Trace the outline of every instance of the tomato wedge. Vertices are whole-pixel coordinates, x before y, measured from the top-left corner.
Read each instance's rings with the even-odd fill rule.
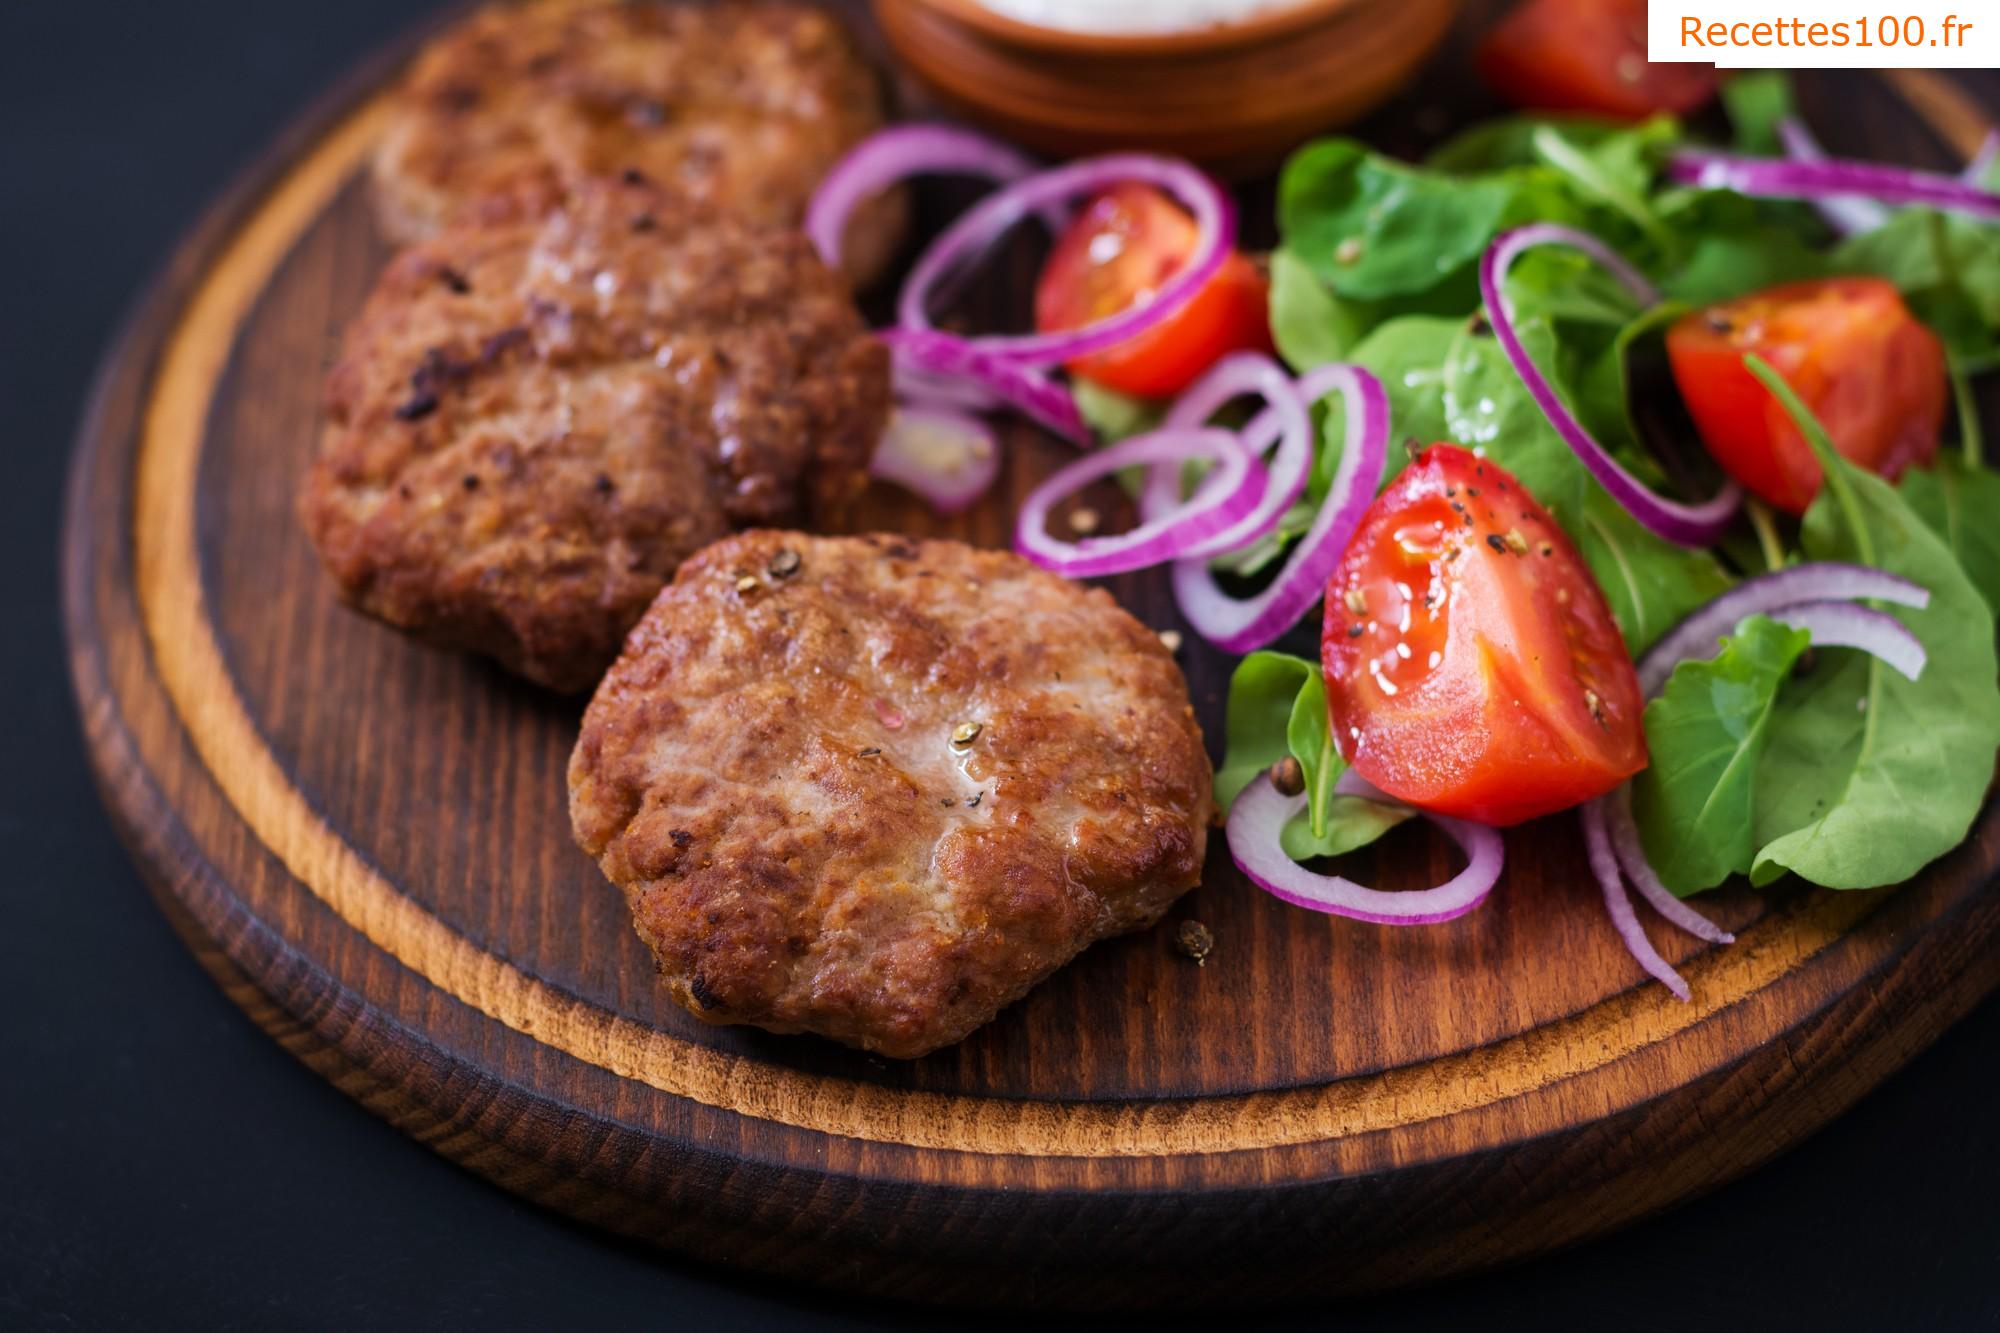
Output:
[[[1844,277],[1782,285],[1685,315],[1669,331],[1666,343],[1675,380],[1711,456],[1742,485],[1777,508],[1802,514],[1820,488],[1822,471],[1805,440],[1777,400],[1745,367],[1744,358],[1753,352],[1769,362],[1817,415],[1841,456],[1893,479],[1911,464],[1927,462],[1936,452],[1949,394],[1945,354],[1940,340],[1911,314],[1894,285],[1878,278]]]
[[[1686,114],[1704,104],[1716,93],[1717,77],[1711,65],[1647,62],[1647,0],[1523,0],[1491,31],[1479,47],[1477,65],[1484,80],[1512,104],[1527,109],[1580,112],[1637,120],[1658,113]]]
[[[1360,774],[1388,794],[1420,808],[1497,826],[1517,823],[1600,796],[1645,766],[1647,755],[1638,682],[1622,636],[1592,575],[1564,533],[1510,474],[1454,444],[1437,444],[1424,451],[1372,504],[1327,588],[1322,657],[1336,745]]]
[[[1089,203],[1059,238],[1041,272],[1034,295],[1037,331],[1051,333],[1083,327],[1148,298],[1185,263],[1200,236],[1194,221],[1162,192],[1142,183],[1119,185]],[[1073,374],[1139,397],[1169,397],[1182,391],[1223,354],[1246,349],[1270,351],[1267,277],[1245,255],[1232,252],[1217,273],[1175,312],[1125,342],[1067,364]]]

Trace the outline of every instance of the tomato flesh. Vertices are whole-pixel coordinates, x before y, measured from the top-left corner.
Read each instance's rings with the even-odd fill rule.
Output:
[[[1718,84],[1712,66],[1646,61],[1646,0],[1523,0],[1492,31],[1478,48],[1478,69],[1487,83],[1514,105],[1530,109],[1587,113],[1636,120],[1658,113],[1685,114],[1708,102]]]
[[[1129,182],[1093,199],[1062,234],[1042,269],[1034,296],[1036,329],[1048,334],[1083,327],[1152,297],[1185,263],[1200,237],[1194,221],[1164,194],[1149,186]],[[1141,397],[1167,397],[1181,392],[1222,355],[1241,349],[1270,350],[1267,277],[1246,256],[1232,251],[1218,271],[1179,309],[1125,342],[1067,363],[1071,373],[1119,391]]]
[[[1336,744],[1359,774],[1388,794],[1420,808],[1493,825],[1509,825],[1572,806],[1609,791],[1647,763],[1639,687],[1622,636],[1589,570],[1562,531],[1510,474],[1454,444],[1435,444],[1414,460],[1368,510],[1326,591],[1322,659]]]
[[[1666,344],[1675,380],[1709,452],[1726,471],[1754,494],[1786,512],[1803,513],[1819,489],[1823,475],[1816,458],[1780,402],[1749,372],[1744,359],[1754,352],[1772,365],[1821,421],[1841,456],[1894,480],[1910,464],[1927,462],[1936,452],[1948,398],[1945,354],[1940,340],[1911,314],[1894,285],[1877,278],[1846,277],[1782,285],[1685,315],[1669,331]]]

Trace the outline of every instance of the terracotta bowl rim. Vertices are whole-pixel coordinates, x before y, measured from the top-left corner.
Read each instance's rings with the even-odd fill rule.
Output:
[[[1173,32],[1125,34],[1081,32],[1039,26],[1002,15],[973,0],[877,0],[881,3],[902,3],[970,28],[993,40],[1037,53],[1068,56],[1154,56],[1181,57],[1219,53],[1268,42],[1323,23],[1343,11],[1367,8],[1380,0],[1296,0],[1244,21]]]

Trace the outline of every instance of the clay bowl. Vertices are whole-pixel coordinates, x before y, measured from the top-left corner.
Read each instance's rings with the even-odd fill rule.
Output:
[[[881,28],[902,61],[946,106],[997,133],[1049,155],[1068,155],[1128,147],[1174,153],[1236,175],[1268,168],[1298,142],[1361,115],[1395,92],[1437,46],[1460,7],[1460,0],[1307,0],[1236,23],[1167,34],[1113,35],[1069,32],[1031,25],[990,12],[974,0],[871,0]]]

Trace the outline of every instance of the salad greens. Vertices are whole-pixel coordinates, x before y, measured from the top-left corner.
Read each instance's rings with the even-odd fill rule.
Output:
[[[1753,357],[1751,368],[1787,409],[1817,453],[1827,481],[1802,523],[1802,547],[1809,558],[1863,563],[1912,578],[1932,594],[1928,607],[1894,612],[1924,644],[1929,662],[1917,681],[1907,680],[1870,655],[1848,660],[1782,705],[1774,718],[1755,821],[1760,848],[1750,871],[1753,883],[1766,884],[1789,870],[1830,888],[1870,887],[1899,882],[1963,840],[1991,782],[2000,731],[2000,662],[1996,660],[1994,615],[1941,540],[1920,522],[1888,482],[1839,458],[1823,428],[1775,371]]]
[[[1343,854],[1369,844],[1416,813],[1407,807],[1334,793],[1334,786],[1348,766],[1332,743],[1324,684],[1318,663],[1284,653],[1260,650],[1245,657],[1232,678],[1227,706],[1229,750],[1215,777],[1216,797],[1224,806],[1232,802],[1245,786],[1289,755],[1300,765],[1308,805],[1284,829],[1280,838],[1285,852],[1296,860]]]
[[[1898,488],[1907,505],[1944,543],[1990,608],[2000,614],[2000,521],[2000,475],[1982,465],[1977,459],[1944,452],[1930,468],[1913,469],[1905,475]]]
[[[1744,621],[1712,660],[1682,663],[1644,714],[1651,761],[1634,781],[1634,803],[1643,813],[1641,828],[1651,864],[1667,887],[1682,895],[1716,886],[1731,874],[1749,872],[1758,848],[1754,832],[1757,777],[1778,692],[1809,645],[1810,635],[1757,615]]]
[[[1470,130],[1412,166],[1340,137],[1309,144],[1286,164],[1277,195],[1280,244],[1271,257],[1271,335],[1296,371],[1342,360],[1370,369],[1387,389],[1398,439],[1474,446],[1515,475],[1568,533],[1593,573],[1634,655],[1744,574],[1790,559],[1857,561],[1907,576],[1931,591],[1929,607],[1892,613],[1922,641],[1929,663],[1915,682],[1856,650],[1812,650],[1808,633],[1759,616],[1744,620],[1708,660],[1682,663],[1644,714],[1652,765],[1633,783],[1634,811],[1649,859],[1671,890],[1686,896],[1743,873],[1761,885],[1788,873],[1840,889],[1898,883],[1961,840],[1985,797],[2000,744],[2000,680],[1994,618],[2000,595],[2000,475],[1984,466],[1964,376],[2000,365],[2000,226],[1916,207],[1891,210],[1884,226],[1840,240],[1808,206],[1668,183],[1661,167],[1684,136],[1670,118],[1623,127],[1573,119],[1509,117]],[[1623,465],[1658,489],[1668,482],[1633,413],[1632,365],[1657,353],[1666,326],[1690,307],[1796,279],[1860,273],[1888,278],[1948,347],[1964,446],[1892,485],[1838,459],[1801,403],[1788,403],[1820,454],[1829,481],[1799,524],[1758,516],[1757,534],[1709,551],[1673,546],[1643,527],[1596,483],[1536,405],[1486,326],[1475,283],[1477,261],[1500,233],[1532,220],[1584,228],[1616,248],[1656,282],[1666,299],[1644,310],[1584,257],[1555,248],[1525,254],[1507,278],[1515,331],[1561,398]],[[1408,814],[1332,792],[1344,765],[1331,740],[1318,664],[1263,651],[1240,664],[1229,690],[1227,756],[1216,785],[1222,803],[1287,755],[1298,761],[1309,800],[1282,837],[1293,859],[1352,851]],[[1794,103],[1783,75],[1744,75],[1724,86],[1739,151],[1772,154]],[[1338,457],[1339,421],[1326,419],[1312,487],[1274,537],[1225,563],[1236,574],[1255,573],[1308,524]],[[1685,495],[1708,494],[1720,480],[1703,456],[1667,468]],[[1671,419],[1664,434],[1692,438]]]

